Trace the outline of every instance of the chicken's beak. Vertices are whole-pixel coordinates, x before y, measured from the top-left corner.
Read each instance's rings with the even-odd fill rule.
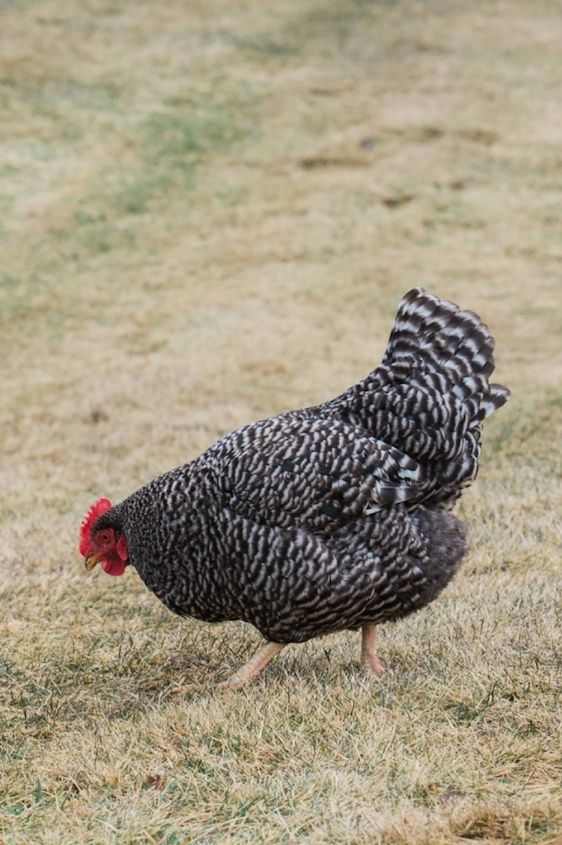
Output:
[[[85,558],[85,568],[88,573],[101,561],[102,557],[99,553],[94,553]]]

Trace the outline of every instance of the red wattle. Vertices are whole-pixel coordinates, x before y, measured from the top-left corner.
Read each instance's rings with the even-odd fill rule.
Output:
[[[106,560],[101,560],[101,565],[103,569],[108,575],[115,576],[122,576],[125,570],[126,565],[123,561],[119,559],[115,560]]]

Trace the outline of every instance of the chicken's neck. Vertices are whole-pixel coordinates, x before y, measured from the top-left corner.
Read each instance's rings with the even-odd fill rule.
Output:
[[[149,483],[126,499],[119,507],[128,544],[130,563],[135,567],[146,584],[162,598],[165,585],[178,569],[187,570],[198,561],[202,538],[206,533],[210,514],[209,487],[205,470],[202,461],[198,460],[171,471]]]

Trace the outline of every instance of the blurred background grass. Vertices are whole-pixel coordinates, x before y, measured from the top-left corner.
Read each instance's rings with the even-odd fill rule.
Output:
[[[0,674],[0,830],[6,842],[546,842],[560,826],[559,655],[561,288],[561,16],[558,2],[374,2],[370,0],[111,3],[89,0],[68,5],[47,1],[5,3],[1,13],[0,106],[0,359],[2,371],[0,498]],[[417,283],[483,315],[497,338],[498,380],[512,387],[513,399],[487,426],[481,476],[460,507],[472,530],[473,550],[458,580],[434,608],[383,633],[381,650],[391,670],[379,686],[367,686],[353,667],[357,638],[346,634],[289,651],[250,691],[219,697],[212,688],[258,641],[243,625],[212,627],[171,617],[130,573],[119,582],[83,577],[75,550],[77,527],[92,499],[106,494],[116,501],[150,478],[196,455],[221,434],[255,418],[332,397],[379,362],[399,296]],[[174,684],[188,678],[194,694],[174,697]]]

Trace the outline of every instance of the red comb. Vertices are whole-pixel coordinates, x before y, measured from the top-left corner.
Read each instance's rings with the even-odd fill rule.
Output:
[[[99,498],[91,507],[84,519],[80,528],[79,551],[82,556],[86,557],[91,547],[91,531],[94,524],[101,516],[112,508],[112,502],[106,498]]]

